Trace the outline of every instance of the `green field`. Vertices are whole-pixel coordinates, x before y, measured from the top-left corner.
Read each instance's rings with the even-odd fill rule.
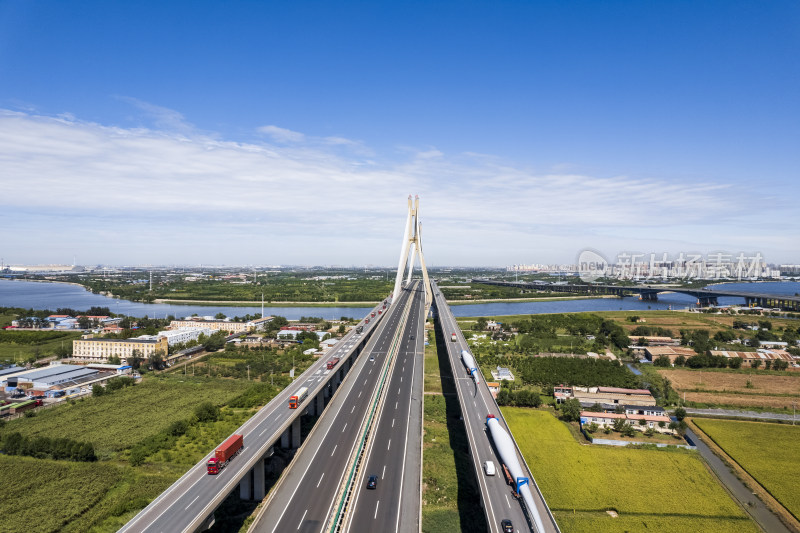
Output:
[[[247,388],[248,382],[176,375],[148,377],[140,384],[97,397],[92,397],[40,411],[32,418],[22,418],[11,421],[4,428],[3,432],[18,432],[27,436],[65,437],[83,441],[89,440],[94,444],[97,455],[103,459],[167,428],[172,422],[190,417],[196,405],[204,401],[209,401],[218,405],[224,404]]]
[[[81,332],[27,331],[23,332],[13,331],[0,331],[0,361],[23,362],[27,360],[55,355],[55,350],[62,347],[71,348],[73,340],[81,337]],[[31,337],[35,340],[26,339],[26,342],[18,342],[21,335]],[[42,340],[36,340],[38,336]]]
[[[161,492],[178,477],[179,473],[150,472],[106,463],[75,463],[23,457],[8,457],[0,455],[0,467],[4,473],[0,480],[0,531],[11,533],[83,533],[89,531],[115,531],[125,523],[125,519],[120,517],[142,507]]]
[[[755,479],[796,518],[800,519],[800,462],[800,426],[793,426],[762,422],[738,421],[696,418],[692,420],[699,427],[734,460]]]
[[[564,532],[684,531],[705,532],[755,532],[759,529],[734,502],[711,474],[695,452],[680,450],[636,449],[580,445],[573,438],[565,424],[557,420],[550,412],[520,408],[503,408],[504,415],[559,525]],[[619,518],[611,518],[607,510],[617,511]]]

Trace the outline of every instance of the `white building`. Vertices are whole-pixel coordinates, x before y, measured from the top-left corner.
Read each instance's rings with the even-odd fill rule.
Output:
[[[166,330],[158,332],[157,336],[166,338],[169,346],[173,346],[177,344],[182,344],[193,340],[197,340],[203,334],[210,336],[215,332],[210,328],[182,328],[175,330]]]

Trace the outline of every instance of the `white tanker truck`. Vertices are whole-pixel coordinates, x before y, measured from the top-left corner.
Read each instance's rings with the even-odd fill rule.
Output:
[[[476,383],[476,385],[480,383],[479,378],[480,374],[478,370],[473,356],[467,350],[461,350],[461,357],[462,361],[466,368],[468,372]]]
[[[534,502],[529,483],[529,478],[525,476],[517,457],[513,441],[508,433],[504,430],[499,422],[493,414],[487,414],[486,425],[489,432],[502,461],[508,470],[515,484],[516,491],[523,499],[528,510],[528,512],[534,523],[535,530],[540,533],[545,531],[542,521]]]

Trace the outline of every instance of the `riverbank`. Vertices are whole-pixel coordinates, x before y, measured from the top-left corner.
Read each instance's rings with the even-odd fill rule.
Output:
[[[458,300],[447,301],[451,306],[493,303],[520,303],[565,301],[583,299],[617,298],[613,295],[598,295],[592,296],[549,297],[541,298],[516,298],[494,299]],[[207,305],[237,307],[252,307],[261,305],[262,301],[231,301],[209,300],[169,299],[155,299],[153,303],[158,304],[181,305]],[[265,307],[275,306],[286,307],[373,307],[378,302],[303,302],[281,301],[264,302]]]

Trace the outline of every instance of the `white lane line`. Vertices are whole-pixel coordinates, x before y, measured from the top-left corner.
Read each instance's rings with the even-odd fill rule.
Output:
[[[333,456],[335,452],[338,447],[338,444],[336,444],[331,454],[331,456]]]
[[[363,392],[363,390],[359,392],[358,398],[360,398]]]
[[[384,465],[383,467],[382,476],[381,474],[381,479],[384,479],[386,467],[386,465]]]
[[[387,447],[387,450],[389,450],[391,445],[391,439],[389,439]]]
[[[394,427],[395,421],[395,420],[393,417],[392,423],[392,427]]]
[[[344,428],[343,426],[342,432],[344,432],[347,426],[347,423],[345,423]]]
[[[510,502],[508,498],[508,496],[506,493],[505,496],[507,503],[507,505],[510,509],[511,505],[510,507]]]
[[[259,435],[259,437],[263,436],[265,432],[266,433],[270,428],[268,427],[264,429]]]
[[[307,513],[308,509],[306,509],[302,516],[301,520],[298,525],[297,530],[299,530],[304,520]]]
[[[395,408],[396,410],[398,406],[398,402],[396,402]]]
[[[403,379],[402,375],[400,378],[400,382],[402,383]]]
[[[354,405],[351,410],[351,415],[354,411],[355,407],[355,405]]]
[[[198,495],[196,498],[185,507],[185,510],[187,510],[198,500],[200,496]]]
[[[376,504],[376,506],[374,516],[373,518],[375,519],[377,517],[377,513],[380,501],[378,500]]]
[[[317,489],[319,487],[321,482],[324,477],[325,473],[323,472],[319,479],[317,485],[316,484]]]

